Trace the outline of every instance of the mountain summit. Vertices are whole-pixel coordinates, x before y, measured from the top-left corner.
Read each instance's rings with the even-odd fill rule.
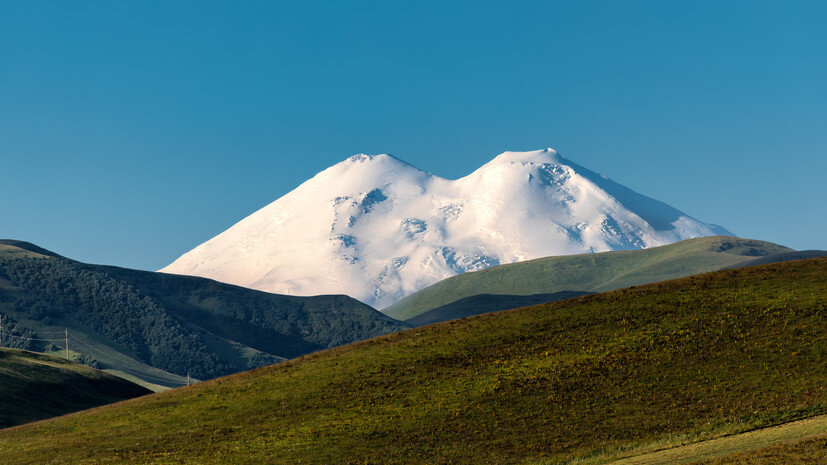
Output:
[[[495,265],[554,255],[647,248],[695,237],[730,233],[721,227],[700,222],[663,203],[637,193],[609,179],[572,162],[551,149],[525,152],[504,152],[463,179],[448,180],[423,171],[389,155],[355,155],[323,171],[290,192],[177,259],[160,272],[201,276],[270,292],[304,295],[329,293],[350,295],[380,309],[415,291],[450,276]]]

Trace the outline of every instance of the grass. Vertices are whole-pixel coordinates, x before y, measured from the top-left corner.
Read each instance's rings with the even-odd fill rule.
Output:
[[[814,437],[796,442],[779,444],[756,450],[735,453],[722,457],[696,462],[696,465],[771,465],[783,464],[788,465],[819,465],[827,462],[827,434],[823,433]]]
[[[479,294],[529,295],[573,291],[598,292],[682,277],[732,266],[743,266],[758,257],[792,252],[789,248],[767,242],[723,236],[714,236],[687,240],[664,246],[647,249],[549,257],[493,267],[448,278],[413,294],[383,310],[387,315],[402,320],[408,320],[441,306],[444,313],[456,301]]]
[[[7,427],[56,416],[147,394],[151,391],[122,379],[77,363],[54,357],[15,349],[0,349],[0,427]]]
[[[827,292],[827,259],[812,259],[718,272],[418,328],[314,354],[280,364],[81,413],[0,432],[0,458],[4,464],[93,463],[561,463],[598,457],[609,452],[637,451],[656,442],[663,447],[714,438],[826,413],[825,299]]]
[[[649,452],[639,453],[635,452],[631,455],[618,460],[611,460],[606,457],[602,457],[598,460],[584,461],[583,465],[590,463],[609,463],[613,465],[636,465],[675,464],[695,462],[719,458],[723,460],[727,455],[740,454],[748,455],[748,451],[756,451],[763,448],[811,439],[815,439],[820,435],[827,434],[827,414],[770,427],[752,430],[742,433],[674,447],[660,448]]]
[[[15,242],[17,241],[0,240],[0,254],[6,257],[13,258],[48,258],[48,256],[23,248],[11,244],[10,242]]]

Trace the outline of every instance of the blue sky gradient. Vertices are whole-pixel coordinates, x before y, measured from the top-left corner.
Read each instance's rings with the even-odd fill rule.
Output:
[[[502,151],[553,147],[572,160],[704,221],[720,224],[739,235],[776,242],[796,248],[827,248],[827,191],[824,180],[827,169],[827,2],[767,2],[753,1],[607,2],[212,2],[206,1],[0,2],[0,237],[26,240],[83,261],[155,270],[290,190],[315,173],[356,153],[391,153],[420,168],[451,179],[464,176]]]

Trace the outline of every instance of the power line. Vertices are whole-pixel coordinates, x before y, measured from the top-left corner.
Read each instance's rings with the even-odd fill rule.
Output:
[[[74,344],[79,344],[82,346],[86,347],[88,351],[94,352],[98,354],[101,358],[107,358],[124,362],[132,364],[138,362],[138,360],[127,356],[117,352],[105,352],[100,349],[94,348],[88,343],[82,342],[76,338],[74,341]]]
[[[136,363],[135,359],[128,358],[118,353],[106,353],[83,342],[81,342],[75,339],[73,344],[81,347],[81,349],[87,352],[91,352],[95,356],[101,359],[105,359],[107,358],[115,360],[119,360],[130,363]],[[141,379],[148,378],[169,384],[185,385],[186,383],[183,381],[172,380],[143,374],[139,375],[127,373]],[[169,374],[172,376],[178,376],[180,375]]]
[[[151,376],[147,375],[138,375],[129,373],[130,375],[140,379],[147,380],[152,380],[160,382],[158,383],[171,384],[180,386],[189,385],[184,381],[180,381],[164,379]]]

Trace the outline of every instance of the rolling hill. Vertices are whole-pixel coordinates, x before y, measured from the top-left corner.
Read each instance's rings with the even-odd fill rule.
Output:
[[[52,417],[149,394],[151,391],[118,377],[91,368],[81,364],[50,356],[21,350],[2,348],[0,355],[0,429]]]
[[[286,359],[402,329],[406,326],[347,296],[300,297],[276,295],[225,284],[202,278],[172,275],[81,263],[61,257],[31,244],[15,241],[0,242],[0,314],[4,321],[3,345],[48,352],[65,351],[64,332],[68,327],[70,337],[69,348],[73,358],[137,381],[142,380],[151,388],[180,386],[186,384],[186,376],[207,379],[274,363]]]
[[[452,309],[459,300],[481,294],[526,295],[556,293],[564,291],[597,292],[671,279],[733,266],[747,266],[752,260],[795,252],[791,249],[768,242],[725,236],[715,236],[687,240],[668,245],[641,250],[608,252],[549,257],[493,267],[448,278],[409,296],[382,311],[388,315],[401,320],[408,320],[440,307],[445,315],[452,315]]]
[[[75,463],[303,463],[598,463],[827,414],[826,308],[827,259],[819,258],[720,271],[418,328],[316,353],[288,362],[114,405],[0,432],[0,458],[6,464],[53,463],[56,458]]]

